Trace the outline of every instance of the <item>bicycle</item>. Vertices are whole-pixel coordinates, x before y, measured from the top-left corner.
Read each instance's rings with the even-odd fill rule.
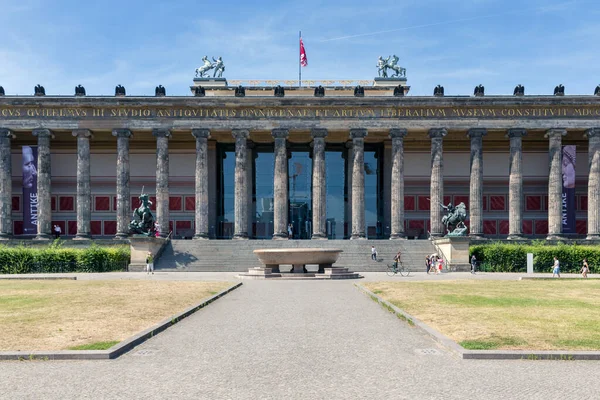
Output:
[[[386,272],[388,276],[393,276],[399,273],[400,273],[401,276],[408,276],[410,272],[402,263],[403,262],[398,262],[396,263],[387,265],[387,270]]]

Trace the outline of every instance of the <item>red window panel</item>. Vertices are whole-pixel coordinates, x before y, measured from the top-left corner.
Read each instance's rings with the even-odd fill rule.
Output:
[[[523,234],[528,235],[532,235],[533,233],[533,221],[531,220],[523,220],[522,224],[522,228]]]
[[[138,197],[136,195],[135,197],[131,197],[130,203],[131,205],[131,209],[132,211],[139,207],[141,204],[141,203]]]
[[[404,196],[404,210],[407,211],[414,211],[415,209],[416,204],[415,203],[415,197],[413,196]]]
[[[117,196],[113,196],[113,211],[117,211]]]
[[[21,197],[19,196],[12,196],[12,211],[15,212],[20,212],[21,210]]]
[[[422,220],[409,220],[408,223],[408,228],[411,229],[416,229],[423,230],[425,226],[424,221]]]
[[[504,211],[506,208],[505,200],[505,196],[503,195],[490,195],[490,210],[497,211]]]
[[[499,234],[502,235],[508,235],[509,233],[509,221],[507,220],[500,220],[499,223]]]
[[[108,196],[96,196],[95,199],[95,210],[98,211],[110,211],[110,197]]]
[[[580,197],[579,206],[579,210],[583,211],[587,211],[588,209],[588,196],[586,195],[581,195]]]
[[[446,205],[452,202],[452,196],[448,195],[444,195],[446,196],[443,196],[443,203]]]
[[[67,235],[71,236],[75,236],[77,232],[77,222],[75,221],[68,221],[67,226]]]
[[[182,197],[180,196],[176,196],[172,197],[169,197],[169,210],[172,211],[181,211],[182,209]]]
[[[542,196],[536,195],[527,195],[529,196],[525,196],[525,198],[526,208],[525,206],[526,211],[541,211],[542,207]]]
[[[59,196],[59,211],[74,211],[75,207],[75,201],[74,196]]]
[[[23,221],[13,221],[13,234],[16,235],[23,235]]]
[[[495,220],[484,220],[483,223],[483,230],[485,235],[496,235],[497,233],[497,221]]]
[[[91,221],[90,225],[91,235],[96,236],[100,236],[102,233],[102,221]]]
[[[182,231],[188,231],[192,229],[192,225],[191,221],[176,221],[175,225],[176,227],[176,233],[180,235]]]
[[[150,199],[151,203],[152,203],[150,207],[152,211],[155,211],[156,209],[156,198],[155,196],[151,196]],[[139,204],[139,199],[138,202]]]
[[[460,202],[464,203],[467,207],[468,210],[469,208],[469,196],[461,195],[455,195],[454,198],[454,203],[455,205],[460,203]]]
[[[429,211],[430,209],[430,201],[429,196],[418,196],[418,210],[421,211]]]
[[[55,196],[51,196],[51,210],[52,212],[56,212],[57,210],[57,205],[56,198]]]
[[[548,221],[546,220],[536,220],[535,223],[535,234],[538,235],[547,235],[548,233]]]
[[[484,195],[483,198],[483,211],[487,211],[488,207],[487,208],[488,196]]]
[[[544,210],[548,210],[548,196],[544,196]]]
[[[186,196],[185,199],[185,211],[195,211],[195,197],[191,196]]]
[[[52,221],[51,223],[52,231],[52,235],[54,235],[54,225],[58,225],[61,229],[61,235],[65,235],[67,231],[66,230],[66,221]]]
[[[103,221],[104,229],[104,235],[107,236],[112,235],[116,235],[117,228],[117,224],[116,221]]]
[[[576,220],[576,233],[582,235],[586,235],[587,233],[587,220]]]

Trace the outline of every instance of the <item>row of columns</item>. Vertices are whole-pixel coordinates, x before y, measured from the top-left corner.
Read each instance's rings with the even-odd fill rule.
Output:
[[[90,154],[90,138],[94,137],[88,129],[76,129],[72,133],[77,139],[77,239],[89,239],[91,216]],[[523,193],[522,154],[522,137],[528,133],[524,128],[508,129],[507,136],[510,140],[509,179],[509,239],[522,238]],[[275,142],[274,205],[274,239],[287,239],[288,211],[287,129],[275,129],[271,132]],[[545,135],[549,140],[548,239],[557,239],[561,232],[561,211],[562,181],[561,158],[562,137],[567,134],[565,129],[549,129]],[[49,129],[35,129],[32,134],[38,138],[38,239],[49,239],[51,235],[51,182],[50,139],[54,137]],[[313,239],[326,239],[326,180],[325,145],[326,129],[316,128],[311,133],[313,140]],[[404,139],[407,129],[391,129],[389,135],[392,140],[391,205],[391,239],[404,238]],[[467,134],[471,141],[470,170],[470,236],[483,237],[482,203],[483,197],[483,136],[487,134],[487,129],[473,128]],[[132,133],[129,129],[114,129],[113,134],[117,139],[117,239],[128,237],[130,210],[130,183],[129,143]],[[234,239],[248,239],[247,169],[246,164],[249,130],[235,128],[232,132],[235,142],[235,226]],[[207,142],[211,132],[207,129],[193,129],[192,134],[196,140],[195,189],[196,198],[195,239],[208,239],[208,185]],[[364,139],[368,133],[366,129],[351,129],[352,149],[352,239],[365,239],[364,178]],[[431,178],[430,203],[431,237],[444,236],[440,204],[443,200],[443,139],[448,133],[443,127],[429,130],[431,141]],[[154,129],[153,134],[157,139],[156,162],[156,176],[157,220],[161,237],[167,237],[169,228],[169,162],[168,141],[172,133],[165,129]],[[584,131],[589,141],[588,216],[588,239],[600,239],[600,127]],[[12,195],[11,140],[15,137],[10,129],[0,129],[0,239],[12,236]]]

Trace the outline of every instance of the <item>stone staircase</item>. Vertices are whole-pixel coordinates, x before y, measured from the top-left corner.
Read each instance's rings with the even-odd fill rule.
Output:
[[[402,253],[402,262],[412,271],[425,271],[425,255],[434,253],[435,249],[429,240],[289,240],[285,241],[275,240],[172,240],[165,248],[161,256],[155,264],[155,269],[165,271],[179,271],[214,272],[218,271],[245,272],[250,268],[262,266],[252,250],[264,248],[334,248],[344,250],[335,266],[348,268],[354,272],[380,272],[386,270],[388,264],[392,264],[394,256],[399,249]],[[378,254],[378,261],[371,260],[371,246],[375,246]],[[306,266],[309,271],[316,270],[316,266]]]

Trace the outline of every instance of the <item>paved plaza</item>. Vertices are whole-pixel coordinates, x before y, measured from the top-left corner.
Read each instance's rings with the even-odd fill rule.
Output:
[[[600,391],[600,361],[485,361],[461,360],[438,345],[431,339],[384,310],[354,286],[357,281],[244,281],[243,286],[117,359],[109,361],[70,361],[0,362],[0,399],[152,399],[179,398],[202,399],[403,399],[595,399]],[[153,278],[143,274],[117,274],[81,274],[80,279],[174,279],[235,280],[234,274],[157,273]],[[397,279],[468,279],[471,275],[456,273],[432,278],[422,273],[409,278],[387,278],[384,273],[366,274],[366,280]],[[481,274],[476,279],[515,279],[513,274],[499,275]]]

